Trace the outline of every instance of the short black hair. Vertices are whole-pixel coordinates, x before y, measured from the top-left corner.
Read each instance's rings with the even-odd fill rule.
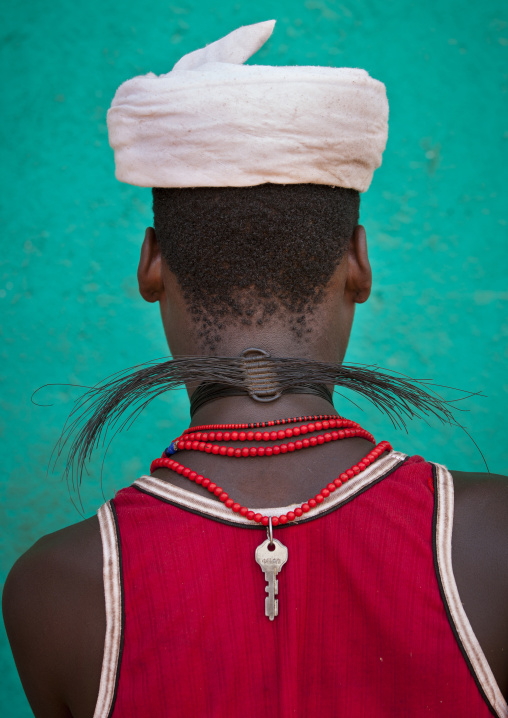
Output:
[[[154,229],[164,260],[176,276],[193,317],[200,325],[200,333],[211,349],[219,339],[221,329],[233,321],[250,324],[254,321],[262,324],[271,316],[286,314],[298,336],[306,333],[305,317],[323,298],[325,288],[345,252],[359,218],[360,193],[356,190],[313,184],[282,185],[269,183],[251,187],[153,188]]]

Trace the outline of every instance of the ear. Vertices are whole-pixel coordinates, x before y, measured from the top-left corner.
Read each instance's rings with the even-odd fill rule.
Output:
[[[348,257],[348,273],[346,283],[346,293],[349,293],[351,300],[356,303],[363,303],[369,298],[372,285],[372,271],[368,256],[366,235],[365,228],[359,224],[354,231],[350,243]]]
[[[137,274],[139,290],[142,297],[148,302],[152,303],[160,300],[161,295],[164,291],[164,285],[162,275],[161,256],[154,229],[150,227],[146,229],[144,240],[142,245],[140,259]]]

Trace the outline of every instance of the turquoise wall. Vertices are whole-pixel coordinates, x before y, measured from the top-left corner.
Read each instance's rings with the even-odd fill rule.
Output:
[[[390,131],[384,161],[362,203],[362,220],[367,228],[375,277],[372,299],[358,311],[348,360],[374,362],[414,376],[485,393],[486,397],[468,401],[462,420],[485,454],[492,472],[507,473],[507,442],[497,427],[505,423],[507,333],[507,208],[503,197],[506,183],[508,12],[503,0],[464,3],[460,0],[306,0],[206,3],[198,0],[90,1],[86,3],[28,1],[3,5],[0,24],[4,115],[1,131],[3,238],[0,260],[1,355],[2,529],[2,578],[15,559],[41,535],[80,519],[58,470],[46,472],[50,453],[78,391],[65,386],[49,388],[37,396],[46,408],[31,405],[31,393],[44,382],[90,384],[117,370],[167,353],[156,307],[143,303],[136,291],[136,266],[144,228],[151,223],[151,191],[120,184],[115,179],[112,153],[108,145],[105,115],[118,84],[139,73],[166,73],[181,56],[242,25],[277,17],[275,34],[253,61],[264,64],[314,64],[362,67],[386,83],[390,105]],[[187,406],[183,392],[155,403],[127,434],[117,437],[104,463],[101,492],[101,454],[97,454],[82,488],[83,513],[89,516],[110,493],[149,469],[149,461],[187,423]],[[461,430],[414,422],[407,437],[372,410],[366,418],[353,407],[337,402],[337,408],[401,449],[464,470],[482,470],[481,456]],[[2,633],[0,715],[21,718],[30,714]]]

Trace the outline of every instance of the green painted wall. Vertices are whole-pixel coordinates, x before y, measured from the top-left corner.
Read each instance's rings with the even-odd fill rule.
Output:
[[[507,232],[506,185],[508,13],[503,0],[464,3],[459,0],[278,0],[202,2],[193,0],[55,2],[29,1],[5,4],[0,11],[3,113],[0,156],[3,235],[0,259],[2,503],[0,511],[2,579],[16,557],[41,535],[80,519],[58,471],[46,473],[49,456],[78,390],[57,386],[39,394],[39,401],[53,405],[42,409],[30,403],[31,392],[46,382],[90,384],[117,370],[167,353],[156,307],[144,304],[136,292],[136,265],[144,228],[151,223],[149,190],[120,185],[114,178],[113,155],[108,146],[105,115],[118,84],[138,73],[167,72],[180,57],[242,25],[277,17],[275,35],[253,61],[264,64],[314,64],[363,67],[386,83],[390,105],[390,132],[384,161],[362,203],[362,221],[367,226],[376,284],[371,300],[358,311],[348,360],[377,363],[418,377],[482,392],[487,396],[469,401],[463,420],[486,456],[492,471],[507,473],[507,444],[501,431],[507,399]],[[116,440],[104,463],[103,488],[106,497],[147,469],[151,458],[187,423],[187,406],[182,393],[155,403],[131,430]],[[414,423],[408,436],[393,430],[387,421],[370,410],[367,417],[337,401],[337,408],[403,449],[463,470],[482,470],[481,456],[461,430]],[[21,718],[30,714],[2,633],[0,715]],[[102,501],[99,454],[82,489],[83,512],[89,516]]]

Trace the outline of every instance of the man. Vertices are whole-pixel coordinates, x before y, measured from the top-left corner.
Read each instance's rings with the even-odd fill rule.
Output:
[[[197,388],[188,373],[193,429],[169,447],[147,475],[121,491],[92,518],[39,540],[13,567],[4,592],[4,617],[21,678],[36,716],[242,716],[259,715],[506,716],[508,688],[508,569],[506,561],[508,491],[506,478],[454,472],[373,442],[368,432],[336,415],[325,386],[313,379],[312,367],[343,362],[357,303],[367,301],[372,283],[364,228],[358,224],[359,192],[367,190],[386,143],[387,107],[384,86],[360,70],[325,68],[258,68],[241,64],[266,41],[274,28],[271,22],[239,29],[222,40],[183,58],[167,76],[136,78],[120,88],[107,117],[119,180],[154,188],[154,227],[146,230],[138,271],[140,293],[148,302],[159,302],[164,330],[173,357],[210,357],[210,377]],[[281,392],[284,370],[277,358],[308,362],[309,384]],[[246,377],[245,387],[225,386],[222,357],[236,358]]]

